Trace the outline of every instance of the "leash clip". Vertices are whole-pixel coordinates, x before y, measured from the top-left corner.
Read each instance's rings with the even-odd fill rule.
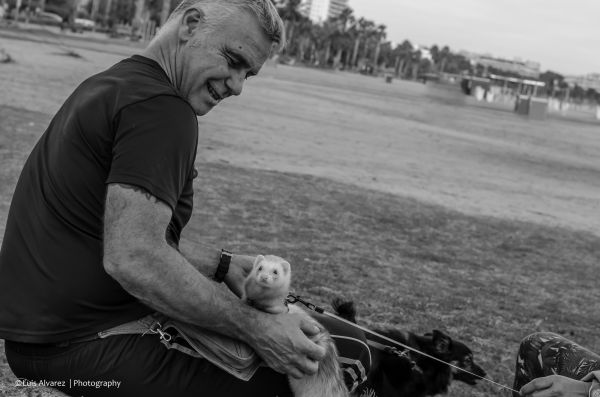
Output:
[[[149,328],[144,334],[144,335],[148,332],[150,332],[154,334],[158,334],[160,335],[160,339],[166,342],[170,342],[172,338],[172,335],[162,330],[162,326],[161,326],[160,322],[156,321],[158,322],[153,323]]]
[[[286,300],[289,304],[293,304],[297,302],[301,303],[309,309],[323,315],[324,309],[303,299],[299,296],[289,293],[286,299]]]

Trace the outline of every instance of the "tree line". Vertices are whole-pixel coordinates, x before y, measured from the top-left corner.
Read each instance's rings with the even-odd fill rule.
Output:
[[[484,77],[488,72],[504,76],[521,77],[517,74],[473,64],[467,57],[454,52],[446,45],[442,46],[434,45],[427,49],[419,48],[407,40],[395,45],[387,39],[387,26],[365,18],[356,16],[351,8],[347,7],[340,14],[321,23],[314,23],[300,11],[302,0],[271,0],[276,6],[285,26],[287,41],[287,45],[279,56],[281,62],[303,64],[316,67],[344,70],[355,70],[365,73],[386,72],[402,78],[415,79],[432,74],[446,73],[459,75],[464,74]],[[131,24],[136,14],[136,7],[143,7],[145,16],[159,25],[165,21],[167,14],[177,6],[178,0],[90,0],[86,7],[80,8],[80,16],[93,18],[100,25],[109,28],[122,23]],[[585,89],[577,85],[569,85],[562,74],[551,71],[545,71],[538,78],[545,82],[548,96],[572,100],[577,102],[592,101],[600,103],[600,93],[593,89]],[[76,5],[82,0],[21,0],[24,6],[34,6],[41,3],[47,11],[56,12],[62,16],[75,13]]]
[[[287,45],[281,56],[285,60],[312,65],[339,69],[380,70],[392,71],[398,76],[416,78],[420,75],[432,72],[460,73],[470,68],[470,61],[462,55],[451,52],[448,46],[439,47],[435,45],[428,49],[431,56],[424,56],[423,52],[407,40],[393,47],[391,42],[386,40],[387,34],[387,26],[362,17],[356,17],[351,8],[346,8],[338,15],[318,24],[314,23],[300,12],[300,0],[287,0],[277,8],[286,26]]]
[[[523,77],[516,73],[472,63],[467,57],[451,51],[449,47],[434,45],[427,49],[429,56],[424,56],[423,51],[407,40],[394,46],[387,39],[386,26],[362,17],[356,17],[351,8],[346,8],[338,15],[320,24],[315,24],[300,12],[301,0],[287,0],[277,8],[286,26],[287,46],[281,55],[285,63],[290,61],[327,68],[358,70],[368,72],[382,70],[392,73],[399,77],[411,79],[417,79],[424,75],[439,73],[446,73],[459,75],[464,74],[483,77],[490,73],[508,77]],[[569,85],[562,74],[549,71],[540,74],[539,79],[546,84],[546,94],[553,97],[567,99],[577,102],[587,101],[600,103],[600,94],[592,88],[585,89],[577,85]]]

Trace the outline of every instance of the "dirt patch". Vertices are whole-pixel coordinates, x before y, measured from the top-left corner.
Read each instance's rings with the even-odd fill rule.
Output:
[[[281,66],[264,66],[260,77],[248,81],[241,97],[229,99],[200,120],[201,134],[199,156],[210,161],[226,161],[240,166],[311,174],[447,206],[467,213],[526,220],[600,234],[600,224],[592,215],[600,210],[600,141],[596,125],[557,120],[533,121],[517,116],[505,107],[481,106],[464,97],[457,88],[439,87],[400,81],[387,84],[381,79],[346,73],[337,73]],[[4,66],[0,75],[1,103],[52,115],[74,88],[87,77],[117,62],[124,56],[80,49],[84,60],[55,55],[56,45],[8,39],[4,45],[20,63]],[[129,48],[131,54],[139,49]]]

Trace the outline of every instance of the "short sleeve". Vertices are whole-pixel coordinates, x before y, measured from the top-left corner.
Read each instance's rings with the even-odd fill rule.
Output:
[[[179,97],[163,95],[130,105],[121,110],[116,129],[112,151],[112,164],[106,183],[123,183],[139,186],[170,206],[174,210],[187,181],[193,171],[198,138],[198,128],[196,116],[190,106]]]

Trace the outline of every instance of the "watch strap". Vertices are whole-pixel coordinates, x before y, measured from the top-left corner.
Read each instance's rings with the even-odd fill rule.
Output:
[[[229,270],[230,265],[232,256],[231,252],[221,248],[221,252],[218,265],[217,264],[217,269],[214,275],[214,279],[218,284],[224,281],[225,277]]]

